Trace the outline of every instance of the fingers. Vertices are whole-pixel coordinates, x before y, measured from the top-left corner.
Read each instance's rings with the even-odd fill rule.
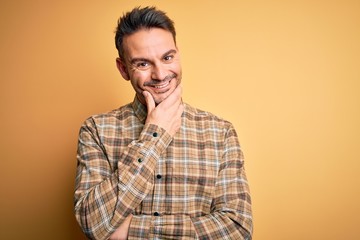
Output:
[[[164,129],[172,136],[174,136],[176,132],[180,129],[181,123],[181,116],[184,109],[181,96],[182,90],[181,86],[177,86],[177,88],[164,100],[160,104],[156,105],[155,101],[150,93],[146,91],[142,92],[145,99],[148,111],[147,116],[145,123],[158,125]]]
[[[144,95],[147,106],[148,112],[149,113],[153,111],[155,107],[155,102],[152,96],[149,92],[145,91],[143,91],[143,95]]]

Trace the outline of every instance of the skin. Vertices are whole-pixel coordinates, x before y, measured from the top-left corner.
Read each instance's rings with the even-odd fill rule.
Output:
[[[147,106],[147,116],[145,124],[154,124],[166,130],[173,137],[180,128],[181,124],[181,115],[183,111],[182,97],[182,88],[180,84],[182,76],[179,51],[170,32],[159,28],[152,28],[150,29],[142,29],[128,36],[124,37],[123,41],[124,51],[124,61],[120,58],[116,58],[117,67],[120,73],[125,80],[130,81],[140,102]],[[116,231],[111,235],[110,239],[127,239],[129,227],[133,215],[129,215]]]
[[[149,29],[142,29],[123,39],[124,53],[124,61],[117,57],[117,66],[124,79],[130,81],[140,102],[146,104],[145,98],[143,95],[143,91],[148,91],[153,97],[156,104],[158,104],[169,96],[181,82],[181,74],[180,55],[170,32],[159,28],[153,28]]]

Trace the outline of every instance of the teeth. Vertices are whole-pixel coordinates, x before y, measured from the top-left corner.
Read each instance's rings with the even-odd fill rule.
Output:
[[[154,85],[154,87],[158,89],[163,88],[169,85],[169,82],[167,82],[161,85]]]

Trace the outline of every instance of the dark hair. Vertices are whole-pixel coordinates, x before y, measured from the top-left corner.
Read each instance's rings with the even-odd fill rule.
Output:
[[[146,7],[142,8],[138,7],[123,15],[118,21],[115,38],[115,44],[119,54],[119,57],[123,59],[124,55],[123,40],[124,37],[132,34],[141,29],[160,28],[171,32],[175,43],[176,43],[176,33],[173,21],[167,16],[165,12],[158,10],[154,7]]]

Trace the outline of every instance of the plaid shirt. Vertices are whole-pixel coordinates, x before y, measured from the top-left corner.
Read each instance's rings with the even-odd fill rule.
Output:
[[[135,97],[134,102],[108,113],[94,116],[85,121],[80,130],[78,150],[78,160],[75,195],[75,215],[85,234],[92,239],[107,239],[121,224],[129,214],[133,214],[127,239],[251,239],[252,229],[252,221],[251,202],[248,185],[244,169],[243,155],[239,145],[236,133],[231,124],[207,112],[201,111],[185,104],[181,128],[173,138],[163,129],[155,125],[149,124],[144,125],[147,114],[146,109]]]

